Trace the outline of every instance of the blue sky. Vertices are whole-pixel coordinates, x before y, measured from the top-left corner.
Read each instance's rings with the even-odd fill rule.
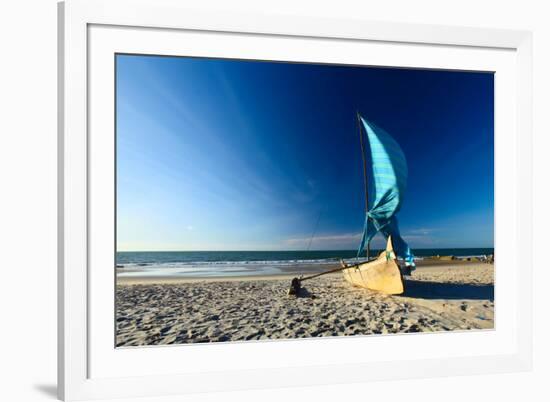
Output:
[[[408,160],[409,174],[407,193],[398,217],[402,234],[412,248],[493,247],[493,162],[493,75],[488,73],[436,71],[191,58],[117,55],[117,250],[305,250],[318,220],[318,227],[310,249],[356,249],[364,221],[364,201],[360,150],[355,115],[356,111],[391,134],[401,146]],[[373,243],[374,248],[382,244],[379,237]]]

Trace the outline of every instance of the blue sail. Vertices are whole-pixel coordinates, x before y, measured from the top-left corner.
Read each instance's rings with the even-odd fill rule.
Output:
[[[406,158],[398,143],[385,131],[362,118],[360,120],[365,132],[369,144],[371,168],[369,186],[368,206],[362,239],[358,251],[358,256],[362,254],[373,237],[380,231],[386,238],[392,235],[392,242],[397,256],[405,260],[408,265],[414,265],[414,257],[409,247],[400,234],[396,214],[400,210],[406,188],[408,173]]]

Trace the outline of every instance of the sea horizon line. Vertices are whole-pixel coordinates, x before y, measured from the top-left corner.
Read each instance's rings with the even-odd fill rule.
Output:
[[[263,249],[261,250],[239,249],[237,250],[116,250],[117,253],[134,252],[151,252],[149,253],[158,252],[197,252],[195,253],[204,252],[273,252],[329,252],[333,251],[356,252],[356,249],[314,249],[308,250],[296,249],[274,250]],[[421,250],[455,250],[478,249],[494,249],[494,246],[477,246],[475,247],[434,247],[412,248],[413,254],[415,250],[423,251]],[[370,250],[383,250],[385,247],[374,247]]]

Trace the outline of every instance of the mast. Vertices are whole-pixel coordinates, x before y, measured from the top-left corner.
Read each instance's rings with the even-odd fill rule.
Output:
[[[365,201],[365,216],[368,212],[368,187],[367,172],[367,168],[365,152],[365,146],[363,137],[362,133],[361,122],[361,118],[358,110],[356,113],[357,117],[357,121],[361,147],[363,167],[363,179],[364,183]],[[366,250],[367,262],[370,258],[370,240],[367,244]]]

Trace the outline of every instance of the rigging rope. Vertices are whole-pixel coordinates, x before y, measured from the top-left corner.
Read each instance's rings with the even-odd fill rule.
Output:
[[[306,251],[309,251],[312,243],[312,241],[317,231],[322,213],[323,212],[323,208],[321,208],[321,209],[318,216],[314,229],[310,238],[308,246]]]

